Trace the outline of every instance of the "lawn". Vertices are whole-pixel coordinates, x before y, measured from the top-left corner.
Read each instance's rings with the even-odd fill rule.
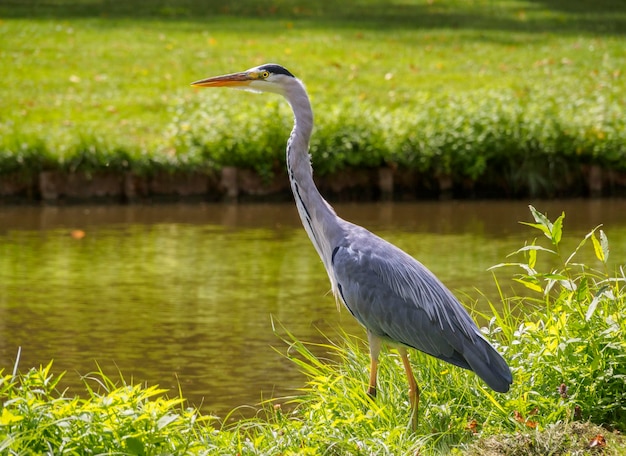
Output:
[[[126,168],[134,170],[165,162],[175,168],[186,162],[199,169],[243,164],[267,173],[267,154],[255,154],[268,139],[250,138],[250,130],[280,128],[269,145],[280,168],[290,115],[273,97],[251,99],[248,94],[196,92],[188,83],[207,76],[241,70],[270,61],[281,63],[308,84],[318,121],[318,143],[313,143],[316,166],[322,173],[346,167],[397,165],[432,173],[446,173],[476,179],[503,160],[520,163],[536,152],[534,170],[542,170],[548,160],[557,168],[568,162],[595,163],[620,170],[624,167],[626,129],[623,117],[626,78],[622,72],[626,65],[626,8],[622,2],[608,0],[589,6],[585,2],[547,1],[351,1],[335,7],[324,1],[242,1],[228,7],[217,1],[68,1],[0,1],[0,64],[4,70],[0,94],[0,170],[11,173],[23,166],[80,169]],[[338,156],[336,145],[352,141],[355,157]],[[243,153],[231,153],[225,138],[234,137]],[[362,132],[381,127],[370,139]],[[375,150],[369,159],[359,150]],[[211,123],[221,115],[227,121]]]

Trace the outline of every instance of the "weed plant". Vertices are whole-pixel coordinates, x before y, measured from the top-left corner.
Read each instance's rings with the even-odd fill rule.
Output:
[[[524,272],[515,279],[537,297],[522,299],[524,306],[533,306],[532,318],[525,318],[510,336],[510,359],[513,364],[519,363],[516,372],[516,384],[527,388],[523,395],[526,403],[520,403],[517,409],[538,422],[555,422],[583,418],[624,431],[626,425],[626,322],[622,316],[625,309],[624,288],[626,276],[622,265],[615,275],[606,267],[610,251],[607,236],[599,227],[591,231],[569,255],[562,251],[563,214],[553,222],[530,206],[535,222],[528,225],[539,230],[550,242],[548,248],[534,242],[517,251],[525,256],[524,262],[501,264],[520,267]],[[598,265],[576,263],[576,254],[589,240],[592,245]],[[538,268],[538,255],[552,256],[557,266],[542,269]]]
[[[381,361],[379,394],[374,402],[365,393],[369,362],[365,341],[349,334],[324,344],[304,344],[283,328],[275,330],[287,345],[287,357],[307,375],[307,383],[291,397],[267,401],[256,417],[223,426],[216,417],[204,416],[184,406],[182,395],[169,400],[158,387],[135,385],[109,379],[99,372],[85,376],[86,398],[67,397],[57,389],[59,378],[51,376],[51,364],[22,374],[0,374],[0,454],[238,454],[242,455],[299,454],[353,455],[446,454],[598,454],[588,443],[599,432],[606,441],[601,454],[618,455],[626,452],[626,440],[611,430],[626,431],[626,365],[625,276],[623,268],[608,270],[609,241],[599,226],[593,229],[568,252],[564,251],[564,213],[553,221],[530,206],[533,222],[525,223],[540,235],[511,255],[515,260],[493,266],[498,275],[512,268],[521,271],[512,280],[525,291],[508,296],[500,286],[503,305],[491,303],[491,315],[476,315],[487,322],[483,330],[509,363],[515,379],[509,394],[494,394],[472,373],[415,352],[411,360],[422,392],[419,427],[415,433],[409,429],[409,406],[406,379],[399,357],[392,351]],[[576,263],[577,253],[590,247],[596,255],[593,264]]]

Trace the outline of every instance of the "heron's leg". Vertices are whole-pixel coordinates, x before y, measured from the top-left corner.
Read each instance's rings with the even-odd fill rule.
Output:
[[[376,396],[377,392],[377,372],[379,355],[381,347],[381,340],[377,336],[373,334],[368,330],[367,333],[368,337],[371,361],[370,376],[367,393],[373,400]]]
[[[420,391],[418,386],[409,361],[406,348],[401,347],[398,349],[401,356],[402,362],[408,378],[409,388],[409,396],[411,407],[411,423],[413,430],[417,430],[418,420],[418,415],[420,395]]]
[[[371,363],[369,384],[368,388],[367,393],[372,399],[375,399],[377,394],[377,373],[378,361],[372,358]]]

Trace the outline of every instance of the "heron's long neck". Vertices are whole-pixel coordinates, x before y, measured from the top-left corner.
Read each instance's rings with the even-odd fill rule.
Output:
[[[314,182],[309,150],[309,143],[313,126],[313,115],[310,103],[303,86],[297,80],[286,95],[294,113],[294,126],[287,145],[286,157],[288,174],[296,205],[303,225],[330,275],[332,269],[331,260],[333,245],[341,234],[340,221],[331,206],[323,199]]]

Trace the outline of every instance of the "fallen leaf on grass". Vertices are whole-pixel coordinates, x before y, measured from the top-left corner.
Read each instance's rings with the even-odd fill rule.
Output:
[[[70,233],[71,237],[74,239],[80,239],[84,238],[86,234],[83,230],[78,230],[72,230]]]
[[[601,434],[597,434],[591,441],[589,444],[589,448],[604,448],[606,445],[606,441],[603,435]]]
[[[536,421],[532,421],[528,419],[523,417],[523,415],[516,410],[515,412],[514,410],[514,417],[516,421],[525,425],[530,428],[534,428],[533,429],[537,427],[537,423]],[[534,409],[534,410],[530,412],[530,415],[535,415],[538,413],[538,409]]]

